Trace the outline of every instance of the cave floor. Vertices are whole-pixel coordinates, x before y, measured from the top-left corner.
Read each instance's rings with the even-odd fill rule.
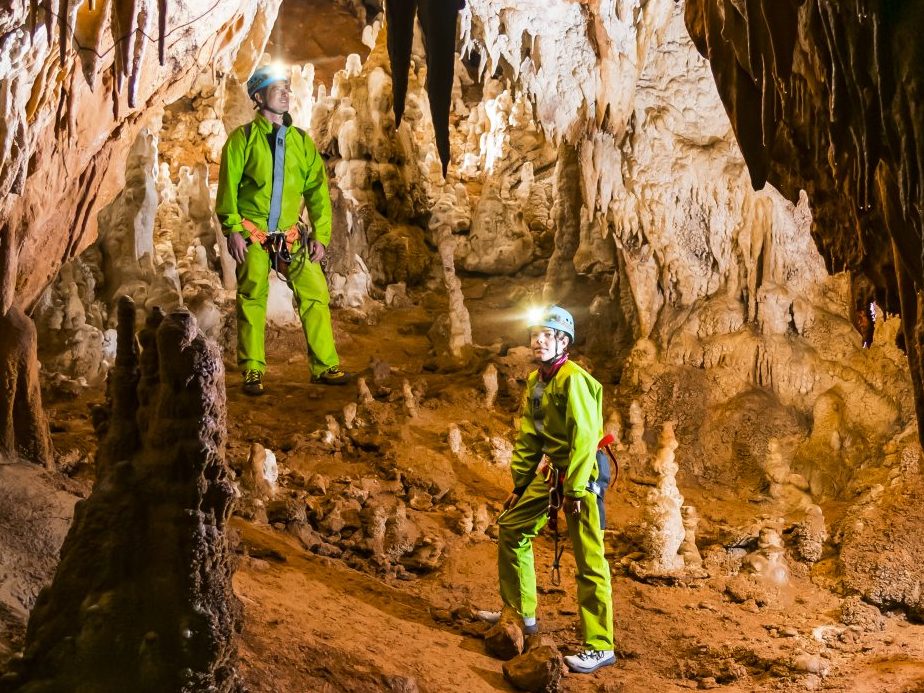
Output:
[[[240,562],[233,581],[246,615],[239,642],[242,680],[253,691],[507,691],[500,661],[488,656],[472,625],[439,616],[443,610],[462,605],[498,609],[495,542],[483,535],[454,532],[442,505],[428,511],[407,510],[418,527],[445,537],[445,559],[437,570],[385,578],[368,564],[315,555],[284,529],[238,516],[233,519]],[[642,583],[630,577],[620,560],[640,548],[630,528],[640,522],[646,487],[624,474],[607,496],[607,547],[612,569],[618,664],[590,676],[566,675],[564,691],[671,691],[703,687],[742,692],[750,690],[924,691],[924,626],[909,623],[901,614],[888,614],[884,631],[849,630],[837,621],[841,600],[830,588],[837,583],[837,557],[828,554],[810,569],[795,570],[790,585],[767,606],[730,601],[722,577],[671,585]],[[399,416],[370,433],[369,444],[340,451],[323,448],[316,431],[325,431],[327,415],[337,415],[357,397],[355,387],[335,388],[309,384],[301,336],[295,331],[274,331],[268,341],[267,395],[256,400],[243,396],[233,362],[226,360],[228,392],[228,457],[240,469],[254,440],[277,452],[282,492],[298,492],[297,483],[318,472],[333,480],[375,477],[383,471],[380,449],[389,448],[396,468],[406,474],[422,467],[451,481],[453,502],[485,503],[495,514],[509,487],[508,472],[490,461],[488,449],[474,445],[458,459],[449,454],[446,432],[453,421],[467,433],[510,438],[516,404],[502,395],[493,411],[481,406],[480,370],[444,372],[422,368],[430,357],[427,330],[439,305],[421,304],[378,311],[372,325],[350,310],[334,310],[335,330],[345,369],[365,375],[375,391],[369,357],[389,365],[391,387],[405,378],[426,389],[417,418]],[[566,550],[560,588],[550,585],[552,539],[544,534],[535,541],[541,628],[567,653],[578,646],[573,559]],[[761,513],[737,489],[699,486],[694,478],[679,479],[682,492],[700,511],[699,545],[722,542]],[[79,462],[92,452],[88,405],[102,400],[103,392],[88,392],[77,399],[54,403],[49,406],[57,450],[70,450],[76,478],[87,480],[89,465]],[[465,281],[476,343],[489,344],[501,337],[518,344],[503,314],[513,284],[503,279]],[[822,678],[794,666],[800,655],[816,656],[830,668]],[[443,471],[431,471],[430,459],[441,460]],[[825,507],[825,517],[834,517],[837,509]]]

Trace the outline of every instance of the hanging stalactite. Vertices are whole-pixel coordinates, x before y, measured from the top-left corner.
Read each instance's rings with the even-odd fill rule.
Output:
[[[456,45],[456,25],[459,12],[464,6],[464,0],[419,0],[390,0],[386,5],[386,15],[388,23],[388,50],[392,68],[394,110],[397,126],[403,116],[413,35],[415,12],[419,15],[424,38],[427,64],[427,89],[438,151],[441,159],[443,174],[446,174],[450,157],[448,121],[454,72]]]

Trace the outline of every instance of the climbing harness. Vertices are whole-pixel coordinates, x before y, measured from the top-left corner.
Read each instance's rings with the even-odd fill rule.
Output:
[[[271,267],[282,281],[288,282],[290,265],[294,263],[298,266],[303,263],[307,255],[308,242],[310,234],[306,226],[300,222],[286,230],[269,233],[265,232],[248,219],[244,219],[241,224],[249,233],[248,243],[255,242],[262,246],[269,253]],[[299,241],[299,249],[293,253],[292,249],[296,240]]]
[[[563,507],[565,471],[556,469],[546,457],[539,467],[549,489],[548,514],[548,526],[552,533],[554,545],[551,578],[553,586],[561,585],[560,561],[564,551],[564,544],[558,523],[558,511]],[[618,461],[610,446],[616,440],[612,434],[607,434],[598,444],[596,457],[597,477],[589,482],[586,489],[596,497],[600,518],[601,530],[605,528],[605,510],[604,499],[605,493],[611,482],[615,483],[618,473]],[[611,474],[610,461],[614,466]]]
[[[553,556],[553,562],[551,572],[552,585],[557,586],[561,585],[560,561],[564,551],[564,544],[559,530],[558,519],[558,511],[563,506],[564,495],[563,486],[566,472],[557,470],[551,463],[546,461],[547,466],[545,470],[544,477],[549,488],[548,515],[548,525],[552,533],[554,543]]]

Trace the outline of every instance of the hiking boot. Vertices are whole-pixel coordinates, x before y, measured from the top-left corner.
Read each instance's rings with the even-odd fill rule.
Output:
[[[614,664],[617,661],[613,650],[607,650],[603,651],[587,649],[580,652],[574,655],[565,656],[564,661],[570,670],[577,673],[590,673],[602,667]]]
[[[259,396],[264,394],[263,379],[263,374],[256,370],[246,370],[243,375],[243,382],[242,389],[245,394],[251,396]]]
[[[312,377],[312,382],[329,385],[347,385],[353,377],[351,375],[341,370],[338,366],[333,366],[319,375]]]
[[[476,616],[478,619],[488,623],[495,624],[500,620],[501,615],[501,611],[483,610],[476,611]]]
[[[475,612],[476,617],[480,620],[491,624],[495,624],[500,621],[502,613],[501,611],[480,610]],[[535,635],[539,633],[539,626],[534,616],[530,618],[524,618],[521,626],[523,634],[527,636],[531,635]]]

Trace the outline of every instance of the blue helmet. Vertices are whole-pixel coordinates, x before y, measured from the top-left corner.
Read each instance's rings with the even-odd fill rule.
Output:
[[[530,315],[530,328],[537,327],[549,328],[563,332],[569,336],[571,343],[575,341],[575,334],[574,319],[570,312],[557,305],[553,305],[546,308],[539,309],[534,313]]]
[[[271,64],[258,68],[248,80],[246,86],[249,97],[253,99],[254,95],[261,90],[270,85],[277,82],[288,80],[289,76],[288,70],[277,64]]]

